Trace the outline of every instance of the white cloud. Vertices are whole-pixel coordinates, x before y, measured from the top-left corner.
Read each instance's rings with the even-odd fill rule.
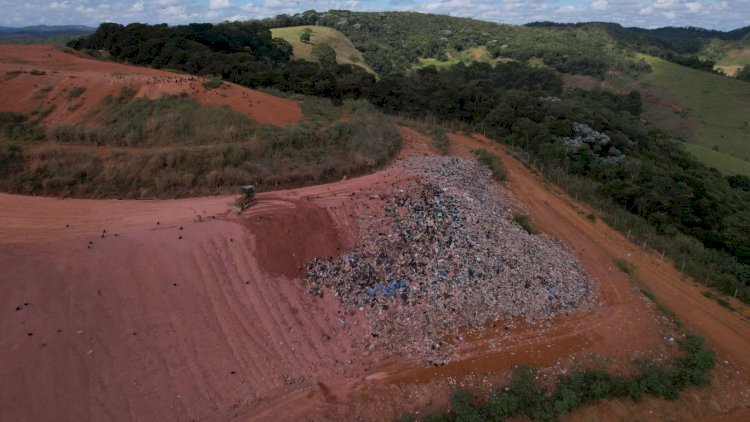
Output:
[[[607,1],[605,0],[594,0],[591,5],[592,9],[600,11],[605,10],[607,9],[609,5]]]
[[[697,1],[693,1],[695,2],[690,2],[685,4],[685,5],[690,12],[695,13],[699,12],[702,8],[702,4]]]
[[[677,4],[677,0],[658,0],[654,3],[653,7],[657,9],[666,9],[674,7]]]
[[[747,25],[750,20],[750,0],[366,0],[318,0],[314,2],[298,0],[54,0],[0,0],[0,25],[18,26],[36,24],[42,21],[49,25],[60,24],[83,24],[95,26],[103,21],[183,24],[189,22],[259,19],[283,13],[294,14],[313,8],[321,12],[331,9],[366,10],[405,10],[453,15],[512,24],[520,24],[536,20],[569,22],[590,21],[614,21],[627,26],[657,27],[666,25],[695,26],[723,29],[732,29]]]
[[[223,9],[231,7],[231,4],[229,0],[209,0],[209,9],[214,10],[219,9]]]
[[[49,9],[54,10],[61,10],[66,8],[69,6],[67,1],[57,2],[58,1],[54,1],[49,4]]]

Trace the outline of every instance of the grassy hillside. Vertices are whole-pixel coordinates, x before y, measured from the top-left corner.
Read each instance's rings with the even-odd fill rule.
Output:
[[[750,175],[750,162],[729,156],[726,154],[694,144],[685,144],[685,149],[692,154],[700,159],[705,164],[719,169],[728,174],[739,174]]]
[[[293,57],[296,59],[302,59],[313,61],[312,54],[312,48],[315,44],[324,43],[332,47],[336,52],[337,62],[341,64],[355,64],[365,69],[369,72],[375,74],[375,73],[365,62],[361,54],[344,34],[332,28],[320,26],[294,26],[296,27],[278,28],[272,29],[272,36],[275,38],[281,38],[289,42],[293,47]],[[300,41],[300,35],[305,28],[310,28],[312,31],[310,42],[306,43]]]
[[[726,74],[732,76],[741,68],[746,65],[750,65],[750,40],[730,41],[713,40],[704,50],[701,55],[705,58],[715,61],[714,69],[720,69]]]
[[[646,116],[671,133],[682,137],[689,143],[702,147],[689,149],[707,164],[714,166],[725,172],[730,173],[745,169],[744,174],[750,175],[746,166],[739,166],[736,161],[747,162],[750,158],[750,84],[720,76],[684,67],[650,56],[642,56],[652,66],[653,71],[641,77],[636,86],[643,94],[656,97],[663,102],[645,101]],[[683,111],[665,106],[665,102],[672,103]],[[721,156],[730,156],[724,160]]]
[[[496,61],[486,47],[487,46],[480,46],[466,49],[462,51],[447,51],[444,57],[440,59],[436,58],[420,58],[415,67],[424,67],[429,66],[444,67],[448,67],[458,63],[470,63],[474,61],[493,63]]]
[[[351,119],[339,121],[339,112],[329,100],[311,97],[303,98],[301,105],[306,118],[304,122],[282,128],[255,124],[246,116],[216,105],[202,105],[186,94],[155,99],[122,97],[106,99],[98,106],[98,113],[89,116],[97,125],[69,125],[43,128],[19,113],[0,112],[0,191],[25,194],[101,198],[167,198],[235,192],[238,185],[251,184],[262,190],[321,183],[363,173],[386,161],[400,148],[401,137],[391,119],[364,102],[347,102],[344,106]]]

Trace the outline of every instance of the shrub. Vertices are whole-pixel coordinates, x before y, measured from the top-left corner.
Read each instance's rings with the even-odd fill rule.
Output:
[[[656,298],[654,294],[654,293],[649,290],[644,288],[640,288],[639,291],[647,298],[653,302],[656,302]]]
[[[586,215],[586,217],[587,219],[593,222],[596,222],[596,216],[593,214],[590,213]]]
[[[34,69],[29,72],[31,75],[38,76],[45,75],[47,74],[46,71],[36,70],[38,69]]]
[[[492,174],[493,178],[498,181],[504,181],[507,177],[507,173],[505,168],[502,163],[500,157],[484,149],[478,149],[473,151],[477,157],[479,161],[490,169]]]
[[[13,144],[0,144],[0,176],[5,177],[16,172],[23,167],[23,151],[21,146]]]
[[[368,171],[390,159],[400,147],[401,137],[396,127],[388,117],[365,105],[358,105],[349,120],[325,124],[305,123],[284,128],[256,125],[245,116],[222,107],[198,105],[192,98],[181,96],[166,96],[160,99],[137,98],[124,102],[110,101],[102,104],[97,115],[92,116],[101,126],[72,125],[53,127],[46,131],[48,140],[63,144],[137,146],[137,151],[120,150],[105,152],[78,151],[65,148],[2,149],[0,187],[4,191],[35,194],[101,198],[165,198],[233,192],[238,185],[253,184],[260,189],[275,189],[331,181]],[[0,113],[0,134],[10,131],[16,139],[27,141],[33,137],[20,129],[28,127],[41,132],[40,127],[25,122],[25,116],[13,113]],[[160,148],[148,151],[152,145]]]
[[[519,213],[513,213],[513,220],[523,228],[527,233],[532,234],[536,234],[536,230],[532,226],[528,215]]]
[[[308,96],[300,103],[303,113],[312,123],[320,124],[330,122],[336,120],[340,115],[329,99],[316,97],[310,97]]]
[[[73,99],[78,97],[83,94],[86,90],[86,87],[78,86],[80,87],[75,87],[69,92],[68,97],[69,99]]]
[[[450,139],[446,134],[442,127],[435,125],[430,128],[430,134],[433,141],[433,144],[440,154],[445,155],[449,154],[450,143]]]
[[[702,338],[689,333],[678,343],[684,354],[665,368],[650,362],[640,362],[634,375],[627,377],[617,377],[601,369],[574,369],[567,375],[559,378],[551,391],[536,382],[536,371],[528,367],[517,367],[508,387],[490,392],[487,400],[483,403],[466,391],[456,391],[452,397],[452,409],[448,412],[442,411],[426,416],[425,420],[457,421],[504,420],[508,418],[525,417],[534,420],[554,420],[582,406],[604,399],[614,399],[629,398],[636,401],[647,394],[671,400],[676,399],[680,391],[690,386],[702,386],[708,383],[707,371],[715,366],[715,354],[706,347]],[[405,414],[401,420],[409,420]]]
[[[116,101],[119,102],[124,102],[130,100],[135,97],[135,96],[138,92],[133,88],[129,86],[123,86],[120,91],[119,95],[116,97]]]
[[[223,86],[223,81],[219,79],[211,79],[207,81],[206,81],[202,84],[204,88],[209,90],[213,89],[217,89]]]
[[[722,298],[717,298],[716,300],[718,304],[728,309],[733,310],[733,308],[729,302]]]
[[[734,310],[734,309],[728,301],[718,296],[712,292],[710,291],[704,291],[703,294],[707,298],[715,300],[718,304],[730,310]]]
[[[621,258],[614,258],[612,261],[621,271],[629,276],[633,276],[636,268],[635,264],[633,264],[626,260]]]

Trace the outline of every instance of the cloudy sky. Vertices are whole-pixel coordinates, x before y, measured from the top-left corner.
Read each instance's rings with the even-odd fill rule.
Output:
[[[291,14],[311,9],[319,11],[338,9],[365,11],[397,10],[435,13],[477,18],[484,20],[517,24],[540,20],[564,22],[595,21],[612,21],[628,26],[638,26],[650,28],[662,26],[694,26],[725,30],[750,25],[750,0],[635,0],[631,1],[613,0],[356,0],[319,0],[315,1],[277,0],[160,0],[102,1],[70,0],[48,1],[41,0],[21,1],[0,0],[0,26],[10,26],[76,24],[95,26],[104,21],[126,23],[135,22],[156,23],[217,22],[225,20],[243,20],[268,17],[283,13]]]

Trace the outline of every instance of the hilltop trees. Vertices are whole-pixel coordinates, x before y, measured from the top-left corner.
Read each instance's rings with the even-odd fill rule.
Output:
[[[336,65],[336,51],[329,45],[325,43],[320,43],[313,46],[312,51],[312,55],[314,59],[324,67],[330,67]]]
[[[736,78],[743,81],[750,82],[750,65],[744,65],[735,75]]]
[[[74,48],[97,51],[106,50],[115,60],[141,65],[180,70],[191,73],[224,75],[237,72],[237,68],[248,67],[249,62],[256,62],[267,68],[287,63],[291,59],[292,48],[286,41],[272,38],[270,31],[258,23],[248,22],[232,22],[217,25],[209,24],[193,24],[170,27],[166,24],[156,25],[132,24],[125,26],[114,23],[104,23],[90,36],[72,41],[67,45]]]
[[[300,41],[304,43],[309,43],[311,39],[312,30],[309,28],[304,28],[299,37]]]

